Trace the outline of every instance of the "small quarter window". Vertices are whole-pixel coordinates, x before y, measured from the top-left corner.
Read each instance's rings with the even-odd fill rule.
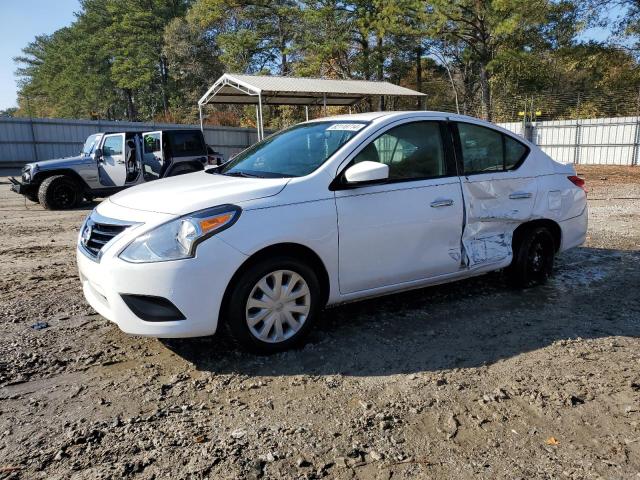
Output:
[[[505,169],[510,170],[516,168],[520,163],[523,158],[526,154],[528,150],[526,146],[514,139],[508,136],[504,135],[505,147]]]

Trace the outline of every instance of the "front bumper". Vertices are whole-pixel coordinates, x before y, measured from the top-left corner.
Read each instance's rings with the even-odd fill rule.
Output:
[[[196,258],[181,260],[141,264],[128,263],[116,257],[121,248],[110,247],[102,257],[99,263],[89,258],[78,248],[77,261],[85,298],[99,314],[118,325],[121,330],[130,334],[166,338],[205,336],[215,333],[224,293],[231,278],[247,257],[215,236],[199,245]],[[153,321],[142,320],[130,309],[122,298],[122,294],[140,295],[166,298],[183,314],[184,319]]]
[[[37,193],[37,186],[29,184],[24,184],[12,177],[9,177],[9,181],[11,182],[11,190],[18,194],[25,195],[32,195]]]

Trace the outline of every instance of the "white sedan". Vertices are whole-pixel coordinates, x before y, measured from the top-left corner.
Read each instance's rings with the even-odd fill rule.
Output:
[[[434,112],[380,112],[327,118],[299,124],[271,136],[248,149],[220,167],[130,188],[105,200],[89,215],[79,234],[77,257],[85,297],[95,310],[130,334],[163,337],[187,337],[213,334],[224,323],[242,346],[257,352],[278,352],[302,341],[324,306],[459,280],[505,268],[513,283],[524,287],[544,282],[552,272],[555,253],[583,244],[588,226],[585,187],[571,165],[558,164],[534,145],[497,126],[470,117]]]

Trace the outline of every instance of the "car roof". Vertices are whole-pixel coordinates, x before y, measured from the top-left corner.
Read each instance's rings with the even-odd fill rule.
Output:
[[[134,134],[141,133],[156,132],[158,131],[170,133],[173,132],[198,132],[201,130],[197,128],[173,128],[171,129],[152,129],[129,131],[131,130],[121,130],[113,131],[97,132],[90,135],[97,135],[118,134],[122,133],[127,134]]]
[[[375,123],[415,117],[423,118],[428,117],[440,118],[444,117],[452,121],[473,123],[499,131],[509,136],[517,138],[520,142],[532,146],[529,141],[506,129],[494,123],[474,117],[451,112],[435,111],[430,111],[383,111],[363,113],[339,115],[319,118],[311,120],[308,122],[337,121],[363,121]]]
[[[451,112],[422,110],[414,111],[382,111],[362,113],[338,115],[319,118],[311,120],[309,122],[330,121],[366,121],[370,122],[376,120],[402,118],[409,118],[414,116],[427,117],[446,117],[452,120],[469,121],[476,123],[482,123],[495,128],[496,124],[482,120],[478,118]]]

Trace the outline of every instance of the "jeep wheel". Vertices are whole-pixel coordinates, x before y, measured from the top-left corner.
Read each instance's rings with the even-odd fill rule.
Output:
[[[45,209],[54,210],[58,210],[69,209],[75,207],[82,195],[77,184],[73,179],[66,175],[57,175],[46,178],[41,184],[38,191],[38,198],[40,203]]]

